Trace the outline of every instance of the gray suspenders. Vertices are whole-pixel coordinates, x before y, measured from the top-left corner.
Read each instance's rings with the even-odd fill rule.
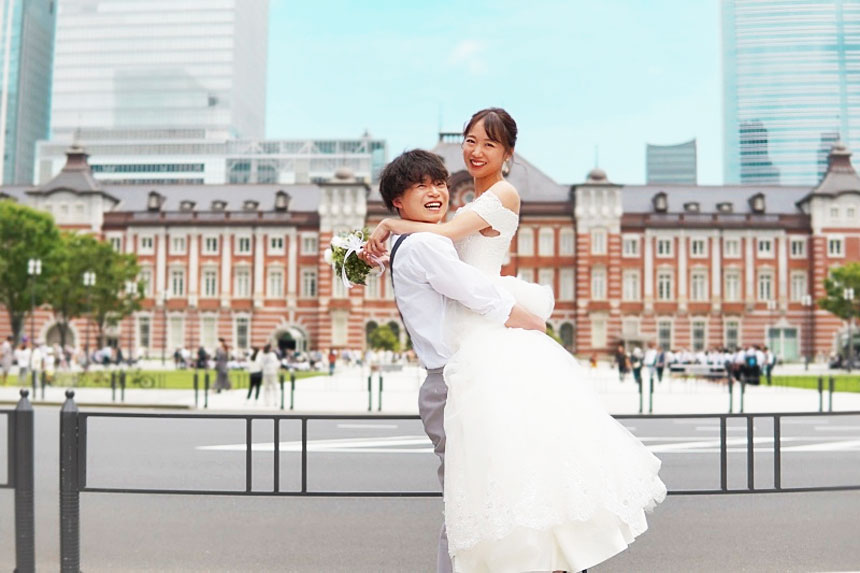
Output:
[[[395,255],[397,251],[402,243],[410,234],[404,234],[399,236],[393,247],[389,256],[389,266],[391,277],[392,283],[392,287],[394,283],[394,261]]]

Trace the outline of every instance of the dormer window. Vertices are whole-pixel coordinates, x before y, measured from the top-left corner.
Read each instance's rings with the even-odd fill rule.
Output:
[[[151,191],[148,196],[147,203],[147,211],[158,211],[160,210],[164,200],[164,196],[155,191]]]
[[[213,200],[211,203],[211,211],[225,211],[227,206],[227,202],[222,200]]]
[[[291,198],[289,194],[282,190],[280,190],[276,193],[275,202],[275,210],[283,212],[288,210],[290,204]]]
[[[654,210],[659,213],[664,213],[668,211],[668,203],[667,196],[665,192],[659,192],[652,198],[652,202]]]
[[[185,212],[191,212],[195,210],[196,202],[188,200],[184,200],[180,202],[180,211]]]
[[[254,200],[246,200],[243,204],[243,210],[246,211],[254,211],[258,210],[259,204],[259,202]]]
[[[684,204],[684,211],[692,213],[699,213],[701,209],[700,208],[700,204],[697,202],[689,202]]]
[[[733,211],[733,204],[729,202],[722,202],[717,204],[717,208],[720,213],[732,213]]]
[[[755,213],[760,214],[765,212],[766,205],[765,204],[765,197],[762,193],[758,193],[750,198],[749,203],[751,210]]]

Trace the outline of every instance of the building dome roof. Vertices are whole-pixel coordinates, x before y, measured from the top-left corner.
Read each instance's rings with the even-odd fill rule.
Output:
[[[334,176],[335,179],[341,181],[351,180],[354,179],[354,172],[350,168],[346,167],[340,167],[335,171]]]
[[[599,167],[595,167],[588,173],[587,178],[587,182],[606,182],[608,181],[606,172]]]

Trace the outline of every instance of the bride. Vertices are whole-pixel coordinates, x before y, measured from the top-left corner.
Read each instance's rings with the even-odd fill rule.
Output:
[[[457,350],[443,371],[448,393],[444,423],[447,439],[444,497],[449,549],[455,573],[520,573],[526,571],[579,571],[593,566],[621,552],[647,528],[645,512],[664,499],[667,490],[658,476],[660,462],[624,427],[608,415],[588,383],[587,372],[563,347],[541,332],[503,328],[459,306],[447,326]],[[517,128],[513,118],[500,108],[477,111],[464,129],[463,158],[474,181],[476,199],[459,210],[451,221],[437,225],[397,219],[384,219],[373,232],[364,250],[380,256],[389,234],[434,232],[453,239],[461,260],[480,269],[509,289],[520,304],[547,320],[554,305],[550,289],[499,274],[506,254],[517,229],[520,200],[516,189],[503,178],[502,165],[513,157]]]

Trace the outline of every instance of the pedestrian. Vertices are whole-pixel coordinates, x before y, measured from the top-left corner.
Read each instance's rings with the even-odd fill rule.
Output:
[[[6,386],[8,374],[11,370],[14,356],[13,349],[13,339],[11,336],[7,336],[6,340],[0,346],[0,369],[2,369],[2,385]]]
[[[264,347],[261,363],[263,385],[264,397],[264,404],[269,407],[275,406],[275,397],[277,378],[280,367],[280,359],[277,353],[273,349],[270,343]]]
[[[43,370],[44,349],[40,343],[34,343],[30,356],[30,375],[34,381],[34,385],[36,385]],[[26,379],[21,383],[27,384]]]
[[[15,358],[19,373],[18,376],[19,385],[26,385],[31,359],[31,351],[26,341],[21,343],[19,347],[15,352]]]
[[[656,371],[658,353],[653,342],[649,342],[645,354],[643,361],[648,375],[650,385],[653,387]]]
[[[642,386],[642,371],[644,363],[643,356],[643,352],[641,348],[637,346],[633,351],[630,359],[630,363],[634,380],[638,386]]]
[[[56,357],[54,349],[48,346],[45,351],[45,355],[43,361],[43,370],[44,384],[49,385],[53,384],[56,370]]]
[[[619,344],[615,353],[615,360],[619,375],[619,382],[623,383],[627,372],[629,371],[629,361],[628,356],[624,348],[623,344]]]
[[[337,355],[334,349],[330,349],[328,354],[329,374],[331,376],[333,376],[335,370]]]
[[[246,401],[249,401],[253,392],[255,391],[255,404],[259,398],[260,390],[262,382],[262,355],[258,347],[252,347],[249,359],[249,387]]]
[[[772,385],[772,372],[775,366],[776,362],[776,356],[766,345],[763,350],[764,356],[764,365],[766,380],[767,385]]]
[[[208,368],[208,355],[204,347],[202,346],[198,347],[196,362],[195,364],[197,369],[202,369],[204,370]]]
[[[667,363],[667,354],[662,346],[657,346],[657,355],[655,365],[655,369],[657,376],[658,383],[662,383],[663,373]]]
[[[231,389],[231,385],[228,374],[228,365],[229,355],[227,343],[224,338],[219,338],[220,345],[216,351],[215,358],[215,363],[216,377],[214,387],[217,394],[223,390],[227,390]]]

